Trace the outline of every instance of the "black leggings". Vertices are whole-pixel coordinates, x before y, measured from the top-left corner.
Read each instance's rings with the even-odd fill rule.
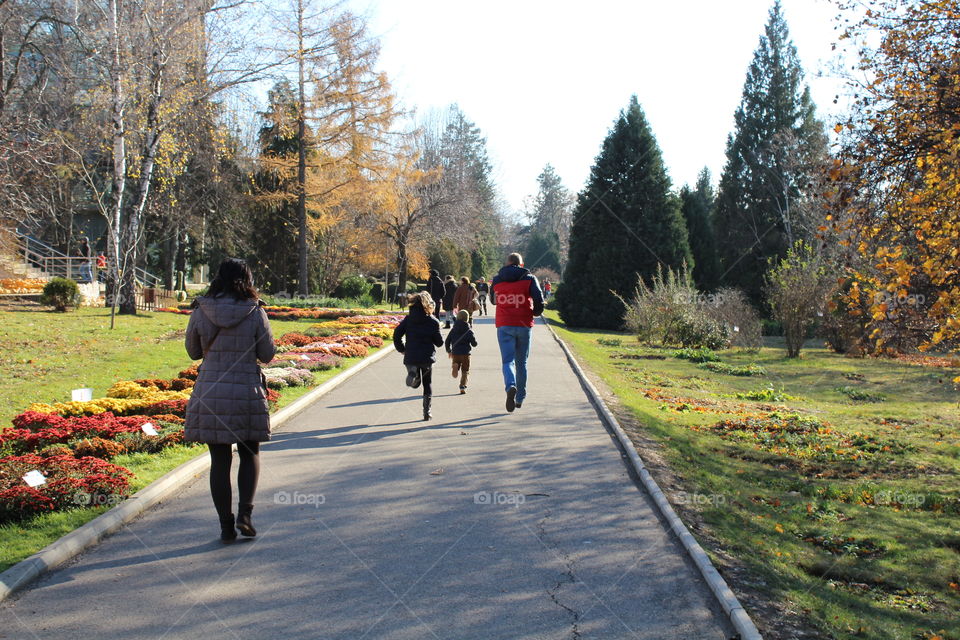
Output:
[[[231,470],[232,460],[231,444],[208,444],[211,459],[210,478],[210,490],[218,516],[223,520],[232,514],[231,504],[232,500]],[[255,441],[237,442],[237,447],[240,460],[238,474],[239,505],[252,507],[254,496],[256,491],[259,473],[259,455],[260,443]]]
[[[406,365],[409,373],[415,375],[419,375],[423,386],[423,393],[424,397],[432,397],[432,364],[426,364],[424,365]]]

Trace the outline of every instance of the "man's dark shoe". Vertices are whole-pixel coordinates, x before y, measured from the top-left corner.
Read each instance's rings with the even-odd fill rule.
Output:
[[[416,388],[415,383],[417,377],[415,371],[408,370],[408,375],[407,373],[405,384],[409,387]]]
[[[522,407],[522,403],[520,402],[516,402],[515,404],[515,408],[518,409],[519,409]]]
[[[507,391],[507,396],[505,405],[507,412],[513,412],[516,407],[516,403],[515,399],[516,397],[517,391],[516,387],[510,387]]]
[[[412,387],[415,389],[419,388],[422,382],[421,377],[419,371],[418,371],[415,376]]]

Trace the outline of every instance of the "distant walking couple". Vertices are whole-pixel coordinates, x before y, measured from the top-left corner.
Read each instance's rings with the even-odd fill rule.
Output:
[[[507,257],[506,264],[490,284],[490,301],[496,308],[496,324],[502,364],[506,397],[505,408],[509,413],[521,407],[526,397],[527,368],[534,318],[543,313],[543,294],[536,278],[524,267],[521,254],[513,253]],[[397,351],[404,354],[404,363],[408,370],[407,385],[416,388],[423,384],[423,420],[431,420],[432,367],[435,362],[436,347],[445,346],[453,359],[453,376],[461,372],[460,392],[465,394],[471,347],[478,345],[468,322],[469,314],[461,312],[445,343],[440,331],[440,322],[433,314],[437,303],[431,290],[409,296],[410,312],[395,329],[394,340]]]

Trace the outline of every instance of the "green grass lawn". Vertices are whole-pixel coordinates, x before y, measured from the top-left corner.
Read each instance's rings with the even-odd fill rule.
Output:
[[[702,525],[701,541],[719,565],[735,564],[747,568],[748,578],[737,572],[733,587],[776,602],[779,610],[813,625],[829,638],[922,639],[960,640],[960,395],[950,382],[957,370],[913,366],[889,360],[844,358],[810,342],[801,359],[786,359],[781,343],[772,338],[760,352],[723,351],[718,372],[673,356],[676,350],[641,346],[630,334],[565,328],[553,311],[547,317],[585,366],[614,392],[629,418],[625,423],[642,454],[661,456],[684,489],[671,496],[686,521]],[[722,371],[751,365],[759,375],[737,376]],[[771,632],[766,620],[756,619],[762,631]]]
[[[3,328],[0,332],[0,353],[8,374],[0,385],[0,429],[9,426],[10,420],[32,402],[70,400],[70,389],[89,387],[94,388],[94,397],[101,397],[112,384],[118,380],[156,377],[171,378],[192,363],[184,351],[183,334],[189,316],[162,312],[118,317],[116,330],[109,330],[109,310],[82,308],[77,311],[63,314],[41,311],[2,311]],[[8,568],[109,509],[104,505],[48,514],[20,523],[0,525],[0,572]],[[131,493],[142,488],[179,465],[206,452],[205,446],[183,445],[169,448],[158,454],[136,454],[119,456],[110,461],[132,470]],[[311,391],[313,386],[283,389],[276,409],[281,409]],[[271,321],[272,330],[277,337],[287,332],[299,330],[317,321]],[[314,372],[316,385],[321,384],[362,359],[345,359],[341,369]]]

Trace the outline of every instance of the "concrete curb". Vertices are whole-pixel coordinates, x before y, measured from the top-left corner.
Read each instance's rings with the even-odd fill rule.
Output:
[[[666,497],[652,476],[647,470],[634,445],[581,367],[568,346],[557,334],[547,320],[543,318],[544,323],[565,354],[570,365],[576,374],[602,419],[615,434],[628,456],[644,487],[656,504],[661,514],[690,556],[738,633],[740,640],[762,640],[760,633],[728,585],[713,565],[708,556],[673,509]]]
[[[156,504],[177,493],[186,484],[194,480],[207,470],[210,464],[209,456],[201,455],[180,465],[113,508],[57,540],[35,554],[16,564],[0,574],[0,602],[22,589],[39,576],[66,562],[139,516]],[[385,346],[376,353],[348,368],[272,416],[271,421],[274,430],[279,430],[285,423],[322,397],[358,373],[394,351],[393,344],[387,340]]]

